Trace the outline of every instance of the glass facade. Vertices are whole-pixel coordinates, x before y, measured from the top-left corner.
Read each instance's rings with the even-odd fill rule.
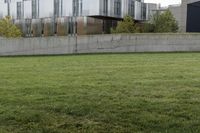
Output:
[[[22,2],[17,2],[17,19],[22,19],[23,18],[23,14],[22,11],[23,13],[22,8]]]
[[[73,6],[72,4],[73,8],[73,16],[78,16],[79,14],[79,0],[73,0]]]
[[[26,0],[17,0],[12,2],[11,3],[11,11],[13,18],[22,18],[28,16],[33,19],[42,18],[46,18],[54,16],[56,17],[65,16],[101,16],[110,17],[119,19],[123,18],[126,14],[130,15],[137,20],[142,20],[142,19],[146,20],[147,14],[147,7],[145,3],[141,2],[141,0],[88,0]],[[20,2],[25,3],[30,3],[31,7],[27,8],[26,7],[28,6],[25,6],[25,16],[23,16],[23,12],[24,11],[20,10],[21,6]],[[5,7],[5,12],[7,9],[7,7]],[[16,6],[17,8],[19,10],[16,10]]]
[[[147,16],[146,17],[147,11],[147,4],[146,3],[142,3],[141,8],[141,18],[142,20],[146,20]]]
[[[59,17],[60,15],[59,10],[60,0],[54,0],[54,15],[55,17]]]
[[[61,17],[63,13],[62,10],[63,12],[63,0],[54,0],[54,16],[57,17]]]
[[[143,3],[143,0],[16,0],[11,2],[11,14],[12,18],[20,20],[18,22],[19,26],[22,20],[30,20],[31,26],[31,30],[32,36],[38,36],[42,35],[47,36],[55,34],[59,35],[76,34],[74,33],[83,34],[90,34],[105,33],[109,33],[111,27],[116,27],[118,21],[122,19],[126,15],[130,15],[136,20],[140,21],[147,20],[148,16],[148,4]],[[23,22],[23,27],[26,27],[27,22]],[[5,5],[5,7],[5,12],[7,9]]]
[[[38,0],[32,0],[32,18],[34,19],[38,18],[38,7],[39,9],[38,5],[38,3],[39,5]]]
[[[80,14],[78,15],[82,16],[83,14],[83,2],[84,1],[80,0],[79,4],[80,2]]]
[[[103,0],[103,13],[104,15],[108,15],[108,0]]]
[[[133,0],[129,0],[128,10],[128,14],[134,18],[135,16],[135,1]]]
[[[121,4],[121,0],[114,0],[114,15],[119,16],[121,15],[121,7],[122,9]]]

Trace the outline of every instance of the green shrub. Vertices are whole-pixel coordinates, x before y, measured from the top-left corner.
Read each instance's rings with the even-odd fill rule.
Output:
[[[154,32],[154,28],[155,29],[153,24],[149,23],[144,23],[143,26],[143,32],[145,33],[149,33]]]
[[[123,21],[118,22],[117,27],[115,29],[111,28],[111,33],[134,33],[139,32],[140,29],[139,28],[134,22],[132,17],[130,16],[125,16],[123,20]]]
[[[153,32],[157,33],[168,32],[177,32],[178,30],[178,24],[173,15],[171,12],[172,11],[167,10],[166,12],[162,13],[158,13],[154,14],[150,22],[150,24],[153,26],[150,28],[153,28]]]
[[[12,23],[11,18],[7,16],[8,17],[6,17],[1,20],[0,21],[0,36],[8,38],[12,38],[21,37],[22,34],[20,30]]]

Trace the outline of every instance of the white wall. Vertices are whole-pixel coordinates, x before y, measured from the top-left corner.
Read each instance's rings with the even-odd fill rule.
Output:
[[[72,0],[63,0],[63,16],[71,16],[73,14],[72,3],[73,5]]]
[[[20,2],[22,0],[13,0],[10,4],[10,14],[12,17],[12,18],[16,19],[17,17],[17,2]]]
[[[123,0],[122,5],[122,9],[123,13],[122,11],[122,17],[126,16],[127,14],[128,16],[128,10],[129,6],[128,8],[129,0]]]
[[[88,15],[89,16],[98,15],[100,14],[99,10],[100,12],[100,4],[99,0],[94,0],[96,1],[92,0],[83,0],[83,14],[84,16]]]
[[[30,1],[24,1],[24,18],[32,18],[32,2]]]
[[[41,18],[52,17],[53,16],[54,2],[53,0],[40,0],[39,7],[39,17]]]
[[[3,17],[7,15],[7,5],[3,2],[5,1],[0,1],[0,17]]]
[[[135,4],[135,19],[137,20],[141,20],[141,3],[136,1]]]
[[[158,5],[157,4],[147,3],[147,10],[146,19],[149,20],[150,20],[153,15],[154,15],[154,11],[158,9]]]

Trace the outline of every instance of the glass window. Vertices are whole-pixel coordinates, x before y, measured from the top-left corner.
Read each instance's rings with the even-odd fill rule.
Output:
[[[79,0],[73,0],[73,16],[78,16],[79,14]]]
[[[115,0],[114,3],[114,15],[116,15],[120,16],[121,14],[121,0]]]
[[[103,3],[103,12],[106,16],[108,13],[108,0],[104,0]]]
[[[37,13],[38,15],[37,10],[37,0],[32,0],[32,18],[35,19],[37,18]]]
[[[135,14],[135,1],[131,0],[129,0],[128,13],[128,14],[134,18]]]
[[[22,17],[22,2],[17,2],[17,19],[21,19]]]
[[[142,15],[141,17],[144,21],[146,18],[147,6],[147,4],[143,3],[142,4],[142,9],[141,7],[142,12],[141,16]]]
[[[82,0],[80,0],[80,15],[82,16],[83,4]]]
[[[55,17],[59,17],[60,15],[59,10],[60,0],[54,0],[54,13]]]

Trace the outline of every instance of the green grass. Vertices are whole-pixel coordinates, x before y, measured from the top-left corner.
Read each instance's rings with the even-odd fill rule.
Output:
[[[153,54],[108,54],[65,56],[27,57],[0,57],[0,133],[65,133],[69,132],[92,133],[98,132],[113,133],[171,133],[196,133],[200,132],[200,53],[157,53]]]

